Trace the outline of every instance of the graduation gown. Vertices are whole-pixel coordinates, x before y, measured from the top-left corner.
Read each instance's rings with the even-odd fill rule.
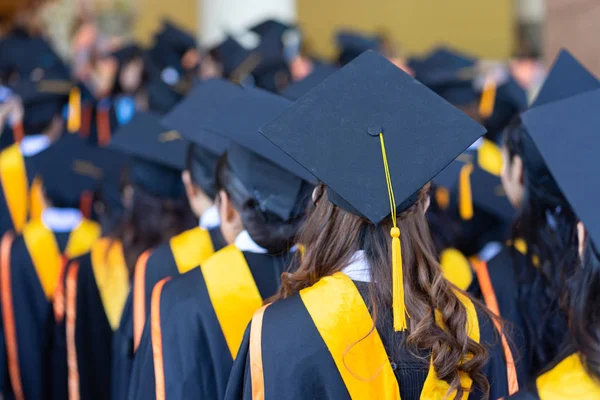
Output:
[[[18,143],[15,143],[2,151],[0,154],[0,181],[1,185],[0,196],[0,236],[10,230],[21,233],[24,225],[31,218],[36,218],[40,216],[42,208],[41,180],[35,178],[32,158],[23,156]]]
[[[48,362],[49,362],[54,315],[52,304],[53,297],[61,290],[60,281],[64,270],[65,258],[78,256],[88,251],[100,234],[100,229],[97,224],[88,220],[83,220],[78,227],[69,232],[53,232],[45,226],[39,218],[26,224],[22,236],[16,236],[11,232],[5,233],[0,248],[0,298],[2,314],[2,333],[5,355],[2,359],[3,369],[9,372],[0,376],[0,390],[6,398],[27,399],[43,399],[49,397]],[[55,312],[61,311],[55,307]]]
[[[402,399],[406,400],[423,398],[432,399],[445,398],[449,385],[438,378],[428,360],[431,356],[425,351],[417,351],[422,358],[415,357],[405,346],[406,332],[394,332],[391,309],[381,313],[375,330],[366,300],[368,299],[368,283],[354,282],[342,272],[323,279],[298,294],[264,307],[257,312],[245,334],[229,380],[225,399],[250,399],[255,398],[278,399]],[[468,297],[459,293],[459,298],[467,310],[468,316],[467,328],[469,336],[487,348],[490,358],[483,371],[490,383],[490,399],[497,399],[509,393],[503,351],[497,332],[488,317],[478,311]],[[482,392],[475,387],[464,399],[482,399]],[[462,386],[472,388],[472,381],[464,374],[461,379]]]
[[[280,283],[280,276],[292,253],[275,256],[239,250],[231,244],[216,253],[200,267],[172,280],[165,279],[155,286],[152,296],[151,314],[135,358],[129,395],[129,399],[220,399],[224,397],[227,380],[246,326],[255,310],[261,307],[264,300],[275,293]]]
[[[110,399],[112,353],[114,333],[118,328],[121,321],[130,287],[129,271],[125,262],[121,243],[108,238],[100,238],[89,252],[71,261],[67,266],[64,279],[64,317],[57,320],[53,345],[52,392],[54,399]]]
[[[147,316],[150,310],[150,300],[153,288],[161,279],[182,274],[199,265],[212,255],[214,251],[221,248],[226,244],[219,227],[208,230],[197,227],[180,233],[155,249],[149,250],[141,255],[135,267],[133,285],[131,292],[127,300],[120,326],[115,336],[113,351],[113,360],[112,399],[127,399],[134,356],[140,341]]]
[[[542,352],[545,359],[552,360],[557,357],[560,349],[564,348],[567,330],[567,321],[564,315],[554,315],[545,320],[541,320],[544,312],[536,300],[535,289],[529,284],[523,283],[519,277],[525,268],[534,268],[526,261],[527,245],[522,239],[516,239],[514,245],[504,245],[499,253],[487,262],[474,261],[476,278],[468,291],[483,300],[491,311],[503,319],[512,339],[513,353],[515,357],[516,369],[520,387],[525,387],[530,384],[532,379],[544,370],[548,365],[543,363],[536,352]],[[526,328],[527,323],[538,328],[543,333],[542,337],[531,337]],[[526,304],[521,304],[519,300],[519,290],[531,294],[523,298],[532,299]]]
[[[583,400],[600,398],[600,383],[588,374],[580,358],[579,354],[575,353],[563,358],[546,372],[539,376],[529,390],[522,391],[515,395],[509,398],[513,400]]]

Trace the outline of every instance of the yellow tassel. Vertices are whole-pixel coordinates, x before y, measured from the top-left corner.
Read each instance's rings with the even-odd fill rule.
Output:
[[[496,93],[497,89],[495,80],[492,78],[488,78],[485,83],[481,97],[479,107],[479,112],[480,116],[484,118],[488,118],[492,115],[494,110],[496,97]]]
[[[501,175],[503,167],[503,159],[502,152],[498,145],[487,139],[483,139],[482,143],[478,149],[478,154],[477,158],[478,162],[480,168],[493,175],[498,177]]]
[[[401,254],[400,232],[399,228],[393,227],[390,233],[392,237],[392,257],[393,279],[393,309],[394,331],[402,331],[407,329],[407,325],[403,279],[402,252]]]
[[[450,192],[448,188],[442,187],[441,186],[436,188],[435,195],[435,199],[437,204],[440,209],[445,210],[447,210],[450,204]]]
[[[81,124],[81,90],[77,87],[73,87],[70,92],[69,96],[68,115],[67,128],[70,133],[74,133],[79,131]]]
[[[459,211],[460,217],[464,220],[469,220],[473,218],[474,211],[473,210],[472,196],[470,176],[473,170],[473,164],[465,164],[461,169],[459,177]]]

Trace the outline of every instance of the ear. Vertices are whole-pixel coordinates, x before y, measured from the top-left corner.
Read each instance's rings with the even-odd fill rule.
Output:
[[[182,182],[183,182],[186,193],[186,195],[188,199],[192,199],[195,197],[196,193],[195,185],[192,183],[191,174],[188,170],[183,170],[181,176]]]
[[[587,235],[587,233],[585,229],[585,227],[582,222],[578,222],[577,224],[578,246],[578,251],[581,258],[583,258],[583,256],[585,248],[585,243]]]
[[[233,207],[228,195],[224,190],[220,190],[218,198],[219,198],[218,207],[219,205],[219,212],[222,223],[223,222],[230,224],[234,223],[238,216],[238,214],[234,207]]]
[[[524,176],[523,159],[518,155],[514,155],[513,158],[512,163],[512,167],[510,168],[514,169],[513,174],[514,174],[518,177],[520,185],[524,185]]]

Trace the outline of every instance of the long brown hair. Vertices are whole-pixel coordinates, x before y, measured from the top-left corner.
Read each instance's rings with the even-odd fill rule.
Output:
[[[407,310],[410,316],[407,344],[413,349],[430,349],[432,353],[432,362],[439,379],[445,380],[450,386],[450,393],[456,391],[456,399],[462,398],[465,389],[461,387],[459,372],[465,372],[470,376],[477,388],[487,395],[489,391],[489,383],[482,371],[487,359],[487,351],[483,346],[469,338],[467,331],[467,311],[456,295],[456,289],[443,277],[440,265],[437,260],[425,216],[425,209],[428,196],[429,184],[418,192],[418,202],[398,215],[397,223],[401,233],[405,298]],[[307,217],[307,221],[301,230],[297,241],[306,245],[304,255],[297,270],[283,275],[281,288],[273,300],[286,298],[315,283],[320,279],[342,270],[349,262],[356,251],[363,250],[370,267],[371,278],[369,287],[373,316],[377,321],[377,310],[391,310],[392,295],[391,240],[389,234],[393,222],[389,218],[376,226],[365,219],[345,211],[327,200],[327,188],[321,184],[316,190],[319,198]],[[439,311],[446,329],[442,329],[435,321],[435,310]]]

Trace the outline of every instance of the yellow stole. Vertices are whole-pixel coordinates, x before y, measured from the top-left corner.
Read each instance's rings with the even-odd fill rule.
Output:
[[[23,157],[18,144],[14,144],[9,147],[0,153],[0,180],[9,212],[15,232],[21,233],[30,213],[32,219],[37,218],[41,215],[42,206],[41,185],[40,180],[36,178],[31,186],[31,193],[29,193],[28,181]]]
[[[170,246],[176,264],[180,275],[203,263],[214,253],[214,247],[208,230],[198,227],[186,231],[170,239]]]
[[[235,360],[246,327],[252,318],[253,313],[262,306],[262,299],[247,263],[241,251],[232,244],[217,252],[200,266],[212,305],[232,356]]]
[[[91,251],[91,262],[94,275],[104,309],[111,328],[115,331],[119,326],[124,307],[130,289],[129,272],[125,260],[121,243],[107,238],[102,238],[95,243]]]
[[[549,371],[537,378],[536,383],[538,394],[541,400],[560,400],[564,399],[581,400],[600,398],[600,383],[589,375],[585,369],[578,354],[572,354]]]
[[[351,398],[355,399],[372,398],[400,399],[399,386],[385,349],[367,307],[355,285],[348,276],[341,272],[322,279],[314,285],[299,292],[301,298],[315,325],[327,347],[338,369]],[[421,395],[421,399],[437,399],[446,397],[449,389],[448,383],[438,378],[431,363]],[[457,296],[467,310],[467,328],[469,337],[473,340],[479,342],[480,336],[478,321],[474,305],[467,296],[457,292]],[[251,366],[253,371],[257,370],[258,380],[252,375],[253,389],[259,399],[264,392],[262,388],[260,360],[252,358],[252,350],[257,348],[256,339],[260,340],[260,334],[251,334]],[[463,399],[467,399],[472,382],[467,374],[461,374],[460,379],[462,385],[466,390]],[[258,312],[252,325],[252,331],[260,329],[262,313]],[[440,326],[443,325],[438,312],[435,319]],[[452,393],[447,398],[453,398]]]
[[[467,290],[473,279],[473,270],[467,258],[458,250],[454,248],[448,248],[443,251],[440,256],[440,263],[444,277],[461,290]]]
[[[49,229],[44,226],[41,220],[37,219],[26,224],[23,230],[23,237],[41,285],[47,298],[51,299],[58,285],[62,271],[63,265],[63,259],[56,240],[55,234]],[[89,250],[100,234],[100,227],[94,222],[87,220],[83,220],[80,225],[71,232],[69,238],[64,254],[65,258],[72,258],[80,256]]]

